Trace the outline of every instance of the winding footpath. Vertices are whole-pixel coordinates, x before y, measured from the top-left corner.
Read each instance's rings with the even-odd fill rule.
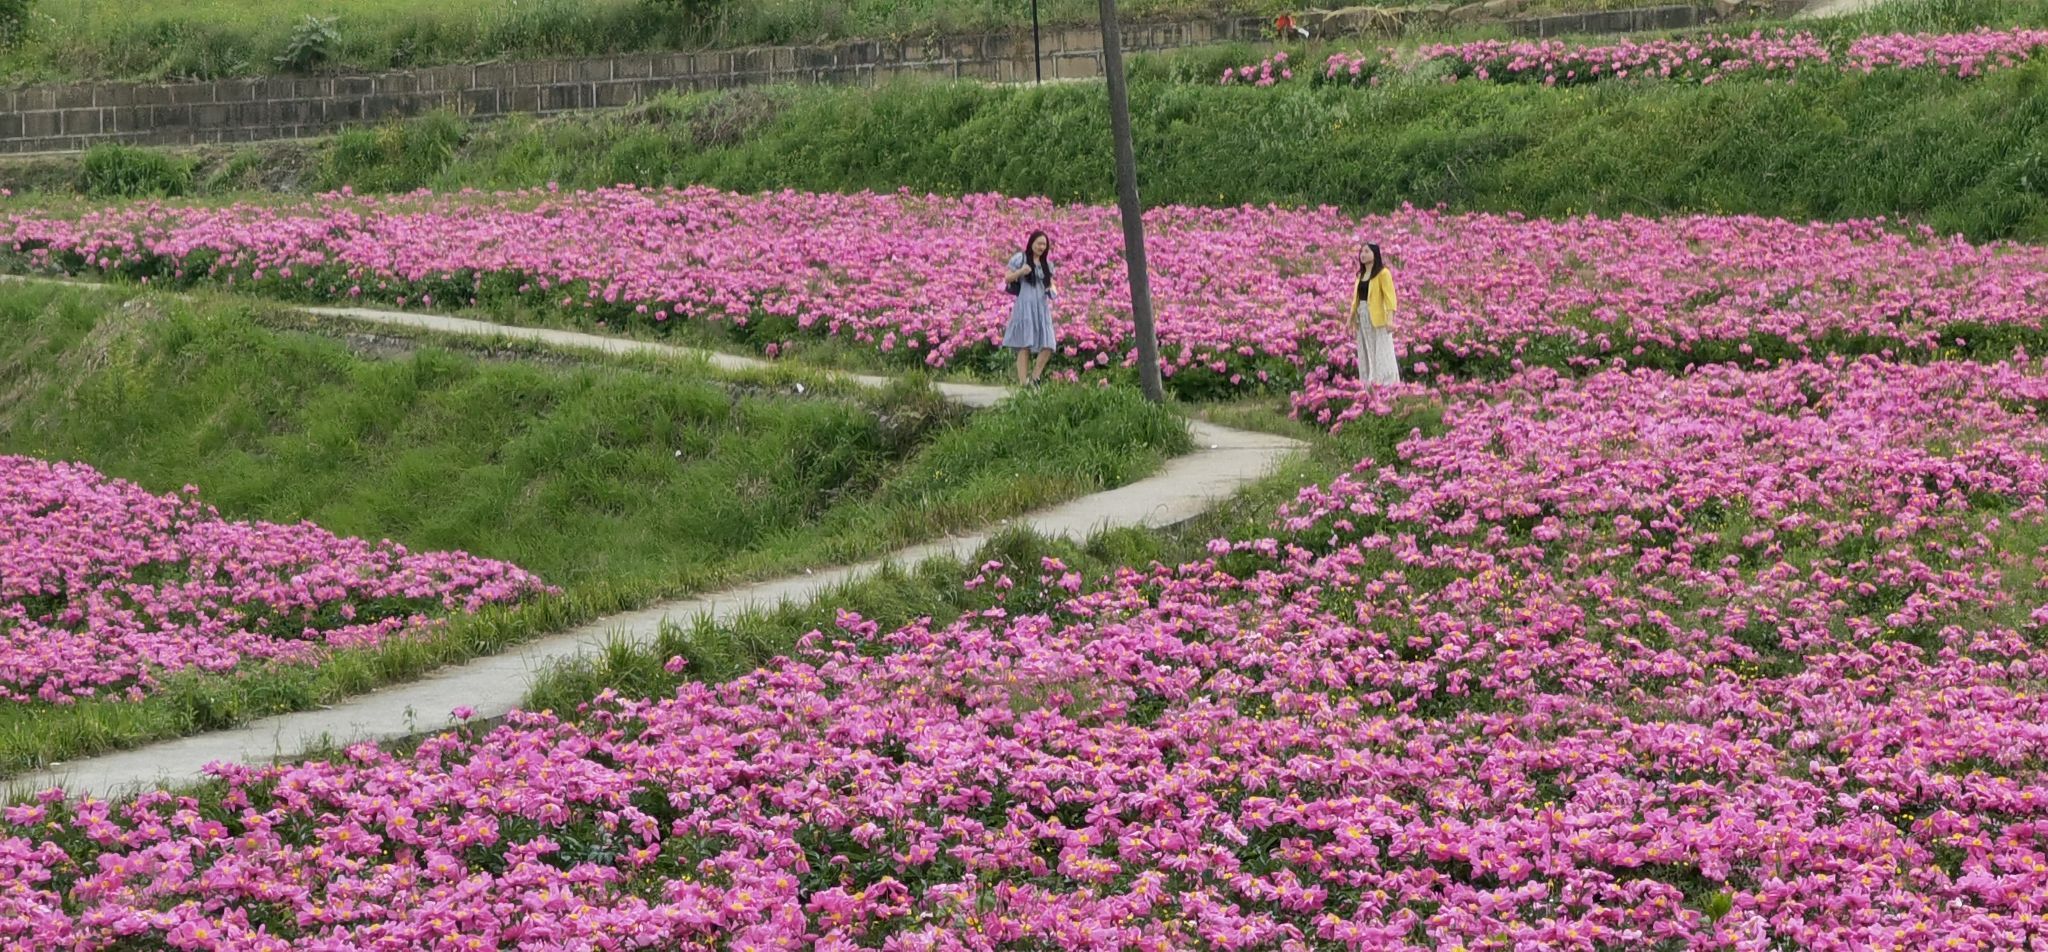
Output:
[[[1190,421],[1196,451],[1170,460],[1152,477],[1022,516],[983,532],[950,536],[859,564],[812,571],[618,614],[430,674],[421,679],[352,697],[330,707],[265,718],[246,725],[61,764],[0,781],[13,790],[61,787],[71,794],[111,797],[153,786],[201,781],[206,765],[217,762],[265,763],[349,743],[393,741],[449,726],[456,706],[472,707],[477,718],[496,718],[520,706],[538,674],[562,663],[594,654],[615,638],[636,645],[652,644],[665,621],[685,624],[701,616],[724,621],[751,609],[810,599],[890,565],[912,565],[933,557],[970,558],[997,530],[1018,523],[1043,534],[1080,540],[1099,530],[1136,526],[1161,528],[1189,520],[1268,472],[1304,445],[1293,439]],[[766,361],[657,343],[424,314],[369,309],[305,307],[298,310],[318,316],[453,335],[529,341],[564,350],[704,358],[723,370],[769,367]],[[976,408],[992,405],[1011,392],[1000,386],[942,383],[935,386],[949,400]],[[878,387],[890,381],[886,376],[847,375],[862,385]]]

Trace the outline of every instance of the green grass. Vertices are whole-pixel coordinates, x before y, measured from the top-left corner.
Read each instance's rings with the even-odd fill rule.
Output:
[[[1815,69],[1793,84],[1735,81],[1704,87],[1672,83],[1612,83],[1558,90],[1529,86],[1403,84],[1381,89],[1235,88],[1169,80],[1176,71],[1208,68],[1193,54],[1142,65],[1131,87],[1145,199],[1153,204],[1330,204],[1365,213],[1413,205],[1540,215],[1707,212],[1831,220],[1900,215],[1974,239],[2048,240],[2048,58],[1972,81],[1921,73],[1846,74]],[[188,178],[202,195],[243,196],[246,188],[507,189],[557,182],[563,187],[706,184],[731,189],[994,191],[1100,203],[1113,199],[1106,111],[1099,83],[1008,89],[970,83],[905,82],[880,89],[779,88],[667,97],[637,109],[546,120],[517,118],[471,128],[445,115],[281,149],[209,153]],[[0,186],[70,192],[79,180],[75,161],[0,165]]]
[[[287,70],[294,36],[308,17],[331,18],[332,37],[318,46],[315,67],[370,70],[483,60],[585,55],[652,49],[818,43],[850,38],[912,38],[955,33],[1029,28],[1030,0],[449,0],[429,5],[400,0],[81,0],[30,0],[29,30],[16,48],[0,52],[0,80],[208,78],[253,75]],[[1121,0],[1118,7],[1125,21],[1234,15],[1268,16],[1302,7],[1287,0]],[[1094,26],[1099,13],[1095,0],[1039,0],[1042,26]],[[1526,14],[1658,5],[1658,0],[1534,0]],[[1419,6],[1425,0],[1390,0],[1384,7]]]
[[[699,360],[579,359],[527,348],[452,344],[328,327],[259,301],[0,284],[0,452],[81,461],[159,492],[192,484],[229,519],[310,520],[340,534],[395,539],[417,550],[451,548],[518,563],[566,590],[564,596],[462,619],[424,639],[340,654],[320,667],[261,667],[235,677],[179,676],[146,702],[0,706],[0,772],[313,706],[627,607],[722,584],[863,558],[1140,477],[1190,445],[1179,418],[1128,391],[1056,386],[974,413],[949,405],[916,379],[870,394],[847,383],[784,369],[744,374],[714,372]]]
[[[1120,529],[1098,533],[1079,543],[1014,529],[997,535],[969,560],[935,559],[913,566],[899,566],[830,590],[807,602],[749,611],[721,623],[699,618],[686,625],[665,625],[653,646],[637,647],[615,639],[599,656],[555,667],[539,678],[523,707],[568,712],[607,688],[629,697],[669,696],[683,680],[725,681],[753,670],[774,657],[788,655],[805,632],[832,631],[839,610],[850,611],[890,629],[926,617],[941,625],[968,613],[997,606],[992,587],[966,589],[962,583],[976,574],[974,567],[992,559],[1003,562],[1020,585],[1006,593],[1002,606],[1015,613],[1042,610],[1063,594],[1028,584],[1038,577],[1041,558],[1054,556],[1092,580],[1126,566],[1142,569],[1155,562],[1171,566],[1207,558],[1206,542],[1217,537],[1250,538],[1267,534],[1274,511],[1306,485],[1322,483],[1350,470],[1361,459],[1394,460],[1394,447],[1418,430],[1429,436],[1442,431],[1441,404],[1418,399],[1392,415],[1362,418],[1340,433],[1290,434],[1306,437],[1310,449],[1193,520],[1164,530]],[[1226,415],[1266,419],[1265,412],[1244,404]],[[680,674],[668,672],[666,661],[677,656],[689,661]]]
[[[0,78],[37,80],[89,78],[207,78],[276,72],[296,30],[307,17],[333,17],[334,39],[323,46],[325,65],[367,70],[491,59],[577,55],[653,49],[818,42],[851,37],[904,37],[1030,25],[1027,0],[527,0],[447,0],[429,5],[399,0],[84,0],[33,0],[28,36],[15,50],[0,54]],[[1267,12],[1282,5],[1273,0],[1123,0],[1122,11],[1131,19]],[[1041,0],[1041,20],[1045,25],[1092,24],[1097,10],[1094,0]]]
[[[1886,0],[1857,13],[1798,21],[1797,26],[1825,37],[1849,37],[1885,33],[1958,32],[1981,27],[2039,26],[2048,21],[2048,5],[2039,0]]]

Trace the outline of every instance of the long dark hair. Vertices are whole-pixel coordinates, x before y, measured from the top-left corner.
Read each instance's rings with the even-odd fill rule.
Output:
[[[1385,269],[1381,248],[1377,243],[1367,243],[1367,246],[1372,253],[1372,261],[1369,267],[1361,262],[1358,277],[1361,282],[1367,281],[1376,276]]]
[[[1041,269],[1045,281],[1049,284],[1053,275],[1053,268],[1050,261],[1050,238],[1043,230],[1037,230],[1030,233],[1024,244],[1024,259],[1027,266],[1034,266],[1032,272],[1023,278],[1024,282],[1036,285],[1040,279]],[[1040,237],[1046,238],[1048,246],[1045,256],[1034,262],[1033,248]]]

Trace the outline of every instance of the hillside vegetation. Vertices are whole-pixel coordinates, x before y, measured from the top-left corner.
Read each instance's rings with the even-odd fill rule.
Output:
[[[1407,204],[1536,214],[1710,212],[1829,219],[1903,215],[1975,239],[2048,239],[2048,62],[2038,61],[1968,82],[1925,73],[1811,74],[1794,83],[1733,82],[1712,86],[1612,83],[1564,89],[1476,84],[1419,84],[1364,90],[1291,86],[1256,89],[1168,81],[1157,63],[1143,70],[1131,93],[1147,204],[1335,204],[1354,211],[1384,211]],[[434,189],[706,184],[733,190],[996,192],[1045,195],[1062,202],[1106,202],[1114,198],[1106,113],[1099,84],[1006,88],[967,83],[914,83],[880,89],[782,88],[663,98],[638,109],[543,120],[519,118],[474,127],[445,113],[323,140],[171,158],[146,150],[105,150],[87,167],[76,158],[0,164],[0,184],[19,190],[83,191],[100,197],[348,188],[371,192]]]

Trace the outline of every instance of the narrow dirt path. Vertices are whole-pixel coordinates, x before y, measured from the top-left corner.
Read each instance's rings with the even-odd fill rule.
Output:
[[[936,556],[970,557],[994,531],[947,537],[861,564],[825,569],[660,604],[607,618],[432,673],[421,679],[349,698],[329,708],[269,717],[243,726],[66,763],[6,780],[10,788],[39,790],[57,786],[75,795],[112,796],[159,784],[199,781],[207,764],[217,762],[266,762],[333,745],[398,739],[450,725],[452,709],[465,705],[484,718],[497,717],[520,705],[540,671],[601,649],[613,637],[638,645],[652,644],[665,620],[684,624],[701,615],[726,620],[752,608],[805,600],[891,564],[908,565]],[[1195,451],[1170,460],[1157,474],[1131,484],[1012,519],[1046,535],[1080,539],[1102,529],[1138,526],[1160,528],[1192,519],[1302,448],[1300,441],[1192,421]],[[706,356],[715,367],[737,369],[767,366],[765,361],[662,344],[557,330],[508,326],[461,318],[368,309],[308,307],[301,311],[326,317],[449,334],[526,340],[557,348],[619,354]],[[944,383],[936,385],[946,398],[969,406],[989,406],[1009,394],[1007,387]],[[848,375],[866,386],[882,386],[890,377]]]

